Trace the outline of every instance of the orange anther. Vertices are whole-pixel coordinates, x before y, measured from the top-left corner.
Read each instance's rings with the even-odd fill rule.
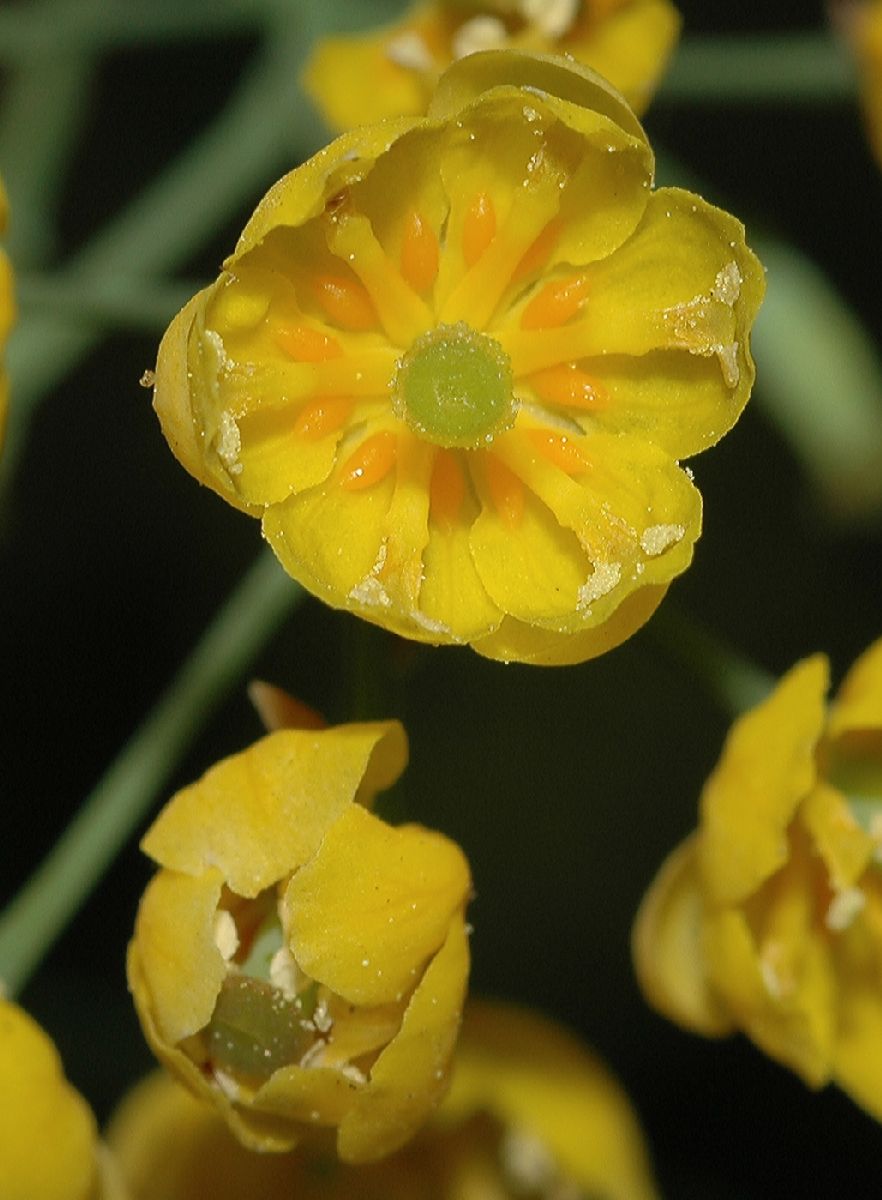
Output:
[[[540,429],[529,430],[529,437],[540,453],[567,475],[580,474],[589,468],[590,464],[574,441],[565,434],[559,434]]]
[[[401,273],[406,282],[419,294],[423,294],[431,288],[437,275],[439,262],[439,247],[438,240],[433,230],[416,210],[411,210],[405,220],[405,227],[400,256]]]
[[[361,283],[354,279],[344,276],[331,276],[327,275],[316,278],[313,285],[316,299],[331,320],[346,330],[355,331],[363,331],[375,328],[377,324],[377,316],[372,302],[366,290]]]
[[[525,252],[512,275],[512,282],[516,283],[541,270],[546,264],[559,238],[562,226],[560,219],[556,217],[551,219]]]
[[[473,266],[483,254],[496,234],[496,215],[492,198],[484,191],[475,195],[465,215],[462,231],[462,252],[467,267]]]
[[[532,298],[523,310],[520,323],[522,328],[526,330],[547,328],[560,326],[573,317],[581,308],[588,296],[588,282],[585,276],[577,276],[573,278],[554,280],[543,286]]]
[[[340,429],[346,422],[354,405],[354,401],[347,397],[321,397],[304,406],[297,415],[294,422],[294,433],[309,440],[317,440]]]
[[[319,362],[342,356],[342,348],[336,340],[317,330],[304,325],[279,327],[275,335],[275,342],[283,352],[299,362]]]
[[[389,473],[396,463],[397,451],[397,437],[389,431],[382,431],[367,438],[343,465],[339,481],[343,488],[350,491],[362,490],[381,482]]]
[[[466,493],[466,485],[462,469],[457,454],[447,450],[439,450],[435,458],[430,487],[430,514],[444,532],[449,532],[457,523]]]
[[[604,387],[575,364],[559,364],[536,372],[527,379],[541,401],[555,406],[588,410],[599,410],[605,407],[608,402],[608,393]]]
[[[511,528],[516,527],[522,518],[525,505],[525,488],[523,483],[495,454],[489,453],[485,455],[485,475],[492,502],[504,524]]]

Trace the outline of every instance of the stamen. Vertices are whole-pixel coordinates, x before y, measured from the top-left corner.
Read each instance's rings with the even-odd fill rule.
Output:
[[[345,276],[324,275],[316,278],[314,282],[314,292],[317,301],[331,320],[336,324],[346,330],[356,332],[375,329],[377,325],[377,315],[367,291],[361,283]]]
[[[318,362],[342,356],[343,352],[339,342],[317,330],[304,325],[280,326],[275,335],[276,343],[283,352],[299,362]]]
[[[450,451],[441,450],[436,454],[430,487],[430,512],[433,519],[444,532],[449,532],[456,526],[466,494],[466,486],[462,468],[456,454]]]
[[[575,316],[587,299],[589,288],[586,276],[577,276],[566,280],[555,280],[548,283],[528,302],[521,315],[521,328],[525,330],[541,329],[560,326]]]
[[[341,487],[349,491],[356,491],[366,489],[384,480],[395,465],[397,454],[397,438],[391,431],[382,431],[367,438],[350,457],[343,466],[339,482]]]
[[[432,287],[437,275],[439,263],[439,246],[437,238],[432,228],[415,209],[411,211],[405,220],[405,230],[401,248],[401,273],[406,282],[419,294],[424,294]]]
[[[521,522],[525,505],[525,488],[523,483],[495,454],[487,453],[484,457],[485,477],[493,505],[503,522],[512,530]]]
[[[491,197],[484,191],[475,195],[465,215],[462,231],[462,247],[463,257],[468,268],[472,267],[484,253],[496,234],[496,219],[495,208]]]
[[[512,274],[512,282],[517,283],[543,269],[556,245],[562,230],[563,223],[559,217],[553,217],[528,248]]]
[[[567,475],[571,476],[579,474],[589,469],[590,464],[576,444],[566,435],[553,433],[540,429],[534,429],[527,432],[530,440],[541,454]]]
[[[609,399],[609,394],[603,386],[584,371],[573,363],[556,365],[536,372],[529,376],[527,381],[542,402],[559,407],[598,411],[607,406]]]
[[[327,435],[340,429],[347,421],[354,406],[354,399],[347,397],[320,397],[303,407],[297,415],[294,422],[294,433],[308,440],[318,440]]]

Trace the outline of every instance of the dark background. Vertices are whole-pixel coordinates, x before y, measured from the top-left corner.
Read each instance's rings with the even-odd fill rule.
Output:
[[[640,1112],[666,1196],[700,1198],[871,1195],[881,1190],[882,1130],[833,1087],[816,1095],[741,1038],[707,1043],[677,1030],[645,1007],[632,976],[627,939],[636,905],[663,857],[694,824],[697,796],[729,723],[698,681],[662,648],[651,627],[602,660],[557,671],[487,663],[465,649],[420,654],[398,711],[412,742],[405,789],[411,815],[458,838],[472,861],[477,893],[473,906],[473,988],[537,1005],[581,1031],[618,1073]],[[157,334],[109,336],[40,407],[5,504],[0,548],[0,901],[14,894],[151,705],[260,547],[259,526],[195,484],[171,458],[138,378],[154,362]],[[674,602],[776,674],[816,648],[830,653],[836,678],[881,629],[880,528],[837,525],[756,402],[729,438],[692,464],[705,499],[705,530],[693,567],[671,591]],[[854,104],[738,107],[675,103],[662,96],[645,120],[651,138],[704,177],[747,224],[776,229],[815,258],[881,339],[878,275],[882,179],[867,151]],[[258,43],[240,36],[113,51],[98,71],[62,207],[60,260],[81,245],[152,177],[220,107]],[[56,1039],[71,1077],[103,1117],[150,1060],[124,987],[123,956],[139,896],[152,870],[134,843],[125,850],[21,997]],[[337,721],[349,715],[343,660],[353,620],[308,601],[260,657],[253,674],[278,682]],[[820,5],[780,1],[748,6],[681,0],[687,34],[811,29],[823,20]],[[224,704],[175,772],[175,787],[259,735],[259,724],[240,688]],[[250,205],[181,272],[187,279],[212,277],[250,210]]]

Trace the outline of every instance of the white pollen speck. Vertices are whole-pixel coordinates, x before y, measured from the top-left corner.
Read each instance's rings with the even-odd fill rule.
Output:
[[[577,608],[584,613],[594,601],[606,595],[615,588],[621,579],[622,572],[620,563],[616,562],[609,563],[595,563],[593,572],[579,589],[577,599]]]
[[[231,960],[239,946],[239,938],[234,919],[228,910],[218,910],[215,914],[213,926],[213,939],[217,948],[226,962]]]
[[[382,584],[376,576],[371,573],[351,590],[348,598],[367,607],[376,607],[387,608],[391,606],[391,599]]]
[[[290,951],[287,946],[282,946],[271,958],[269,968],[270,982],[283,993],[287,999],[292,1000],[296,999],[298,993],[304,986],[305,979]]]
[[[451,40],[452,57],[457,60],[479,51],[493,49],[503,46],[507,40],[507,33],[505,25],[499,18],[488,15],[478,15],[464,22],[454,33]]]
[[[365,967],[369,967],[370,965],[370,961],[367,957],[362,960],[362,966]]]
[[[241,438],[239,429],[235,419],[229,411],[224,410],[220,413],[217,446],[218,455],[231,475],[239,474],[242,470],[242,464],[238,461],[241,448]]]
[[[859,888],[851,887],[836,892],[828,907],[825,917],[825,926],[832,932],[841,932],[849,927],[865,906],[866,896]]]
[[[386,57],[397,65],[409,69],[417,71],[430,71],[433,67],[433,60],[426,42],[416,31],[408,30],[388,42],[385,49]]]
[[[554,1182],[558,1172],[554,1157],[545,1143],[530,1131],[515,1127],[506,1129],[500,1145],[500,1154],[503,1167],[509,1178],[520,1190],[547,1194]]]
[[[685,533],[685,527],[678,524],[658,524],[647,527],[643,532],[640,540],[643,551],[651,557],[657,556],[682,539]]]
[[[214,1079],[221,1091],[231,1100],[235,1102],[239,1100],[240,1096],[240,1089],[238,1084],[229,1074],[215,1068],[214,1073]]]
[[[765,959],[760,959],[760,970],[763,984],[769,995],[775,998],[780,998],[784,993],[784,988],[780,978],[773,964]]]
[[[731,307],[739,298],[743,278],[736,262],[732,261],[725,266],[717,273],[714,286],[710,291],[713,298]]]

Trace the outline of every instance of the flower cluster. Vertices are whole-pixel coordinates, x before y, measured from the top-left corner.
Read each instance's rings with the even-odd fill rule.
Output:
[[[314,1147],[290,1154],[254,1156],[237,1143],[217,1115],[163,1075],[150,1076],[126,1099],[111,1124],[107,1138],[132,1200],[258,1200],[421,1200],[460,1200],[467,1196],[487,1196],[507,1200],[527,1196],[560,1197],[598,1195],[613,1200],[652,1200],[656,1195],[641,1134],[627,1099],[602,1065],[569,1034],[538,1016],[497,1004],[470,1002],[466,1010],[451,1092],[436,1116],[404,1150],[380,1163],[353,1168]]]
[[[680,19],[670,0],[484,0],[475,4],[460,0],[424,0],[412,7],[396,25],[363,34],[322,39],[304,72],[304,85],[329,125],[340,130],[389,116],[420,115],[426,110],[439,77],[452,62],[480,50],[507,49],[566,54],[610,80],[639,114],[645,110],[678,37]]]
[[[829,712],[825,705],[829,664],[820,654],[793,667],[766,701],[734,724],[720,761],[703,791],[699,830],[669,857],[643,902],[634,931],[635,962],[646,995],[661,1012],[690,1029],[712,1036],[743,1029],[765,1052],[794,1069],[813,1088],[833,1080],[882,1120],[882,790],[882,644],[879,640],[854,664]]]
[[[433,643],[467,643],[491,658],[553,664],[583,661],[620,643],[648,618],[691,557],[701,524],[700,495],[678,461],[713,445],[738,420],[754,376],[747,337],[763,293],[763,275],[738,221],[684,190],[651,188],[654,160],[644,132],[623,100],[600,77],[571,63],[510,52],[475,53],[447,70],[427,114],[348,133],[275,185],[259,205],[218,280],[184,307],[162,340],[156,374],[155,405],[171,448],[188,470],[234,505],[262,519],[264,533],[287,571],[319,597],[407,637]]]
[[[161,867],[142,898],[128,960],[130,986],[146,1036],[159,1058],[194,1092],[212,1101],[239,1138],[253,1149],[287,1151],[315,1130],[336,1129],[338,1154],[344,1161],[366,1162],[396,1150],[418,1129],[446,1089],[449,1061],[458,1030],[470,958],[463,915],[471,887],[467,863],[454,843],[416,825],[389,827],[368,810],[375,793],[395,781],[406,762],[406,741],[397,722],[314,730],[278,729],[245,751],[221,762],[170,801],[144,837],[143,848]]]

